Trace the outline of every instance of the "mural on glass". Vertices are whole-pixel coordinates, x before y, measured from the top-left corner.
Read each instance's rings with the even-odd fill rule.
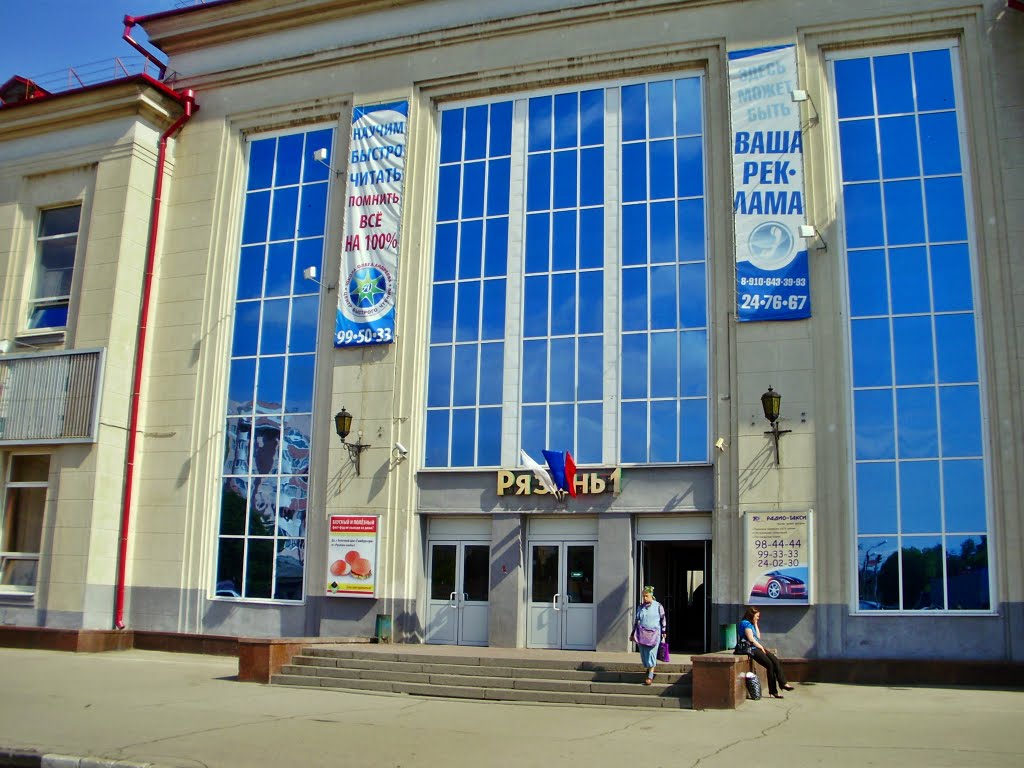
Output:
[[[520,448],[539,458],[543,449],[570,450],[578,464],[708,462],[708,315],[705,237],[702,76],[690,76],[623,85],[602,85],[470,106],[453,105],[442,111],[428,392],[426,466],[492,466],[517,462]],[[512,424],[518,427],[520,445],[501,456],[501,434]],[[513,369],[516,377],[514,400],[503,399],[503,372]],[[605,455],[605,435],[622,434],[616,453]],[[618,419],[610,418],[604,403],[622,399]],[[606,328],[609,312],[621,316],[621,328]]]
[[[304,591],[307,508],[316,346],[320,304],[319,285],[302,277],[307,266],[322,267],[330,170],[311,158],[316,148],[333,146],[333,130],[325,129],[251,140],[249,148],[248,173],[229,377],[216,588],[217,597],[283,600],[302,600]]]
[[[971,240],[966,201],[968,181],[965,175],[955,47],[931,47],[882,55],[842,54],[831,62],[836,97],[846,252],[854,432],[853,439],[857,528],[858,608],[865,611],[990,610],[989,588],[986,453]]]

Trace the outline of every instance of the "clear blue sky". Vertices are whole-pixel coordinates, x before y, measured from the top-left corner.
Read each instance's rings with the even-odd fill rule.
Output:
[[[72,67],[87,81],[95,82],[115,77],[115,57],[121,57],[126,63],[143,61],[138,53],[122,39],[124,15],[141,16],[185,7],[195,4],[198,0],[0,0],[0,25],[5,30],[0,48],[0,84],[17,74],[37,81],[41,86],[54,90],[66,89],[68,81],[68,67]],[[144,43],[147,37],[140,27],[135,27],[132,38]]]

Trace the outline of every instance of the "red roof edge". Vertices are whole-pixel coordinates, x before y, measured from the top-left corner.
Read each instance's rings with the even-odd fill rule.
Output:
[[[171,17],[185,14],[202,9],[220,6],[237,1],[235,0],[210,0],[210,1],[195,5],[163,11],[141,16],[125,16],[125,20],[134,23],[143,23],[147,21]]]
[[[117,85],[135,83],[141,83],[151,86],[184,106],[186,99],[173,89],[151,76],[143,73],[105,81],[70,90],[53,93],[46,92],[46,95],[41,95],[7,104],[0,103],[0,113],[28,105],[51,101],[82,93],[86,93]]]

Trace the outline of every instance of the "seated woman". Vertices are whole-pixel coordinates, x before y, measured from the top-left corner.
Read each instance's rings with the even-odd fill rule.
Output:
[[[747,607],[739,626],[739,637],[747,641],[747,653],[767,670],[767,675],[769,692],[772,697],[780,699],[784,698],[779,692],[779,688],[788,691],[794,690],[787,682],[780,661],[775,655],[761,644],[758,624],[760,612],[756,607]]]

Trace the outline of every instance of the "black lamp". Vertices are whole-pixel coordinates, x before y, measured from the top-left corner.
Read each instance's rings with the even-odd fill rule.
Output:
[[[334,417],[336,431],[344,446],[348,449],[350,460],[355,466],[356,475],[360,475],[360,453],[371,445],[362,443],[362,433],[357,434],[357,442],[353,443],[347,442],[345,438],[350,434],[353,416],[343,407]]]
[[[778,426],[778,421],[780,416],[781,402],[781,394],[769,386],[768,390],[761,396],[761,402],[765,418],[770,422],[772,429],[763,433],[774,437],[776,466],[780,465],[779,454],[779,440],[782,435],[790,432],[793,430],[780,430]]]

